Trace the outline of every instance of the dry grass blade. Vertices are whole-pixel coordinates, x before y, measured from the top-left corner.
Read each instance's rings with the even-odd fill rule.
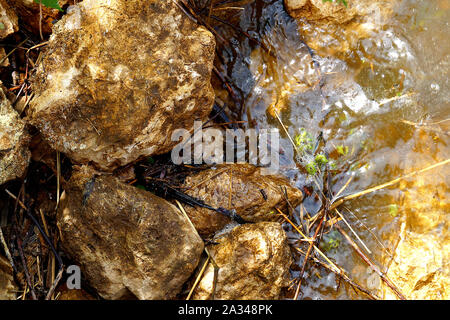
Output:
[[[332,210],[336,208],[344,202],[348,200],[354,199],[368,194],[385,188],[393,185],[405,179],[412,177],[416,175],[450,163],[450,159],[448,159],[432,165],[420,170],[415,171],[403,176],[380,185],[346,196],[333,203],[329,210]]]
[[[205,270],[210,261],[210,257],[209,254],[199,273],[188,295],[186,299],[186,300],[190,300],[191,297],[195,289],[202,278]]]
[[[334,273],[352,286],[368,296],[370,299],[375,300],[380,300],[380,298],[376,295],[372,293],[367,289],[363,287],[362,286],[351,279],[349,277],[343,270],[339,268],[339,271],[331,267],[322,261],[312,256],[311,258],[313,262],[318,264],[330,271]],[[299,248],[295,248],[297,251],[304,255],[306,255],[306,253],[300,249]]]
[[[349,224],[341,213],[336,209],[335,210],[335,211],[344,222],[351,231],[362,245],[366,251],[370,254],[372,254],[372,253],[368,247],[365,244],[355,231],[353,229],[350,224]]]
[[[372,269],[374,271],[378,274],[384,283],[396,294],[398,298],[402,300],[406,300],[405,296],[404,296],[394,283],[385,275],[384,275],[378,267],[365,255],[357,245],[339,225],[340,224],[336,224],[335,226],[338,230],[344,237],[347,241],[358,254]]]
[[[303,276],[305,271],[307,262],[317,237],[325,219],[326,215],[324,213],[316,229],[312,240],[309,245],[308,249],[306,253],[304,261],[299,277],[299,282],[294,296],[294,300],[297,300],[299,295],[300,290]]]
[[[299,157],[301,157],[301,154],[293,140],[288,131],[286,127],[282,121],[280,117],[274,107],[274,114],[275,114],[277,119],[281,125],[283,129],[288,137],[296,152]]]

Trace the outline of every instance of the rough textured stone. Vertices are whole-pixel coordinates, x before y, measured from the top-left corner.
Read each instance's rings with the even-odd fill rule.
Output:
[[[83,289],[70,289],[64,288],[65,290],[59,292],[60,294],[58,298],[58,300],[75,300],[79,301],[90,300],[97,300]]]
[[[395,0],[376,0],[372,1],[362,0],[356,0],[348,1],[348,7],[336,2],[324,2],[321,0],[284,0],[286,9],[290,15],[299,21],[300,33],[308,45],[318,52],[321,55],[334,55],[337,53],[345,53],[356,47],[359,40],[373,36],[373,33],[380,31],[393,15],[395,7],[399,1]]]
[[[0,47],[0,61],[3,61],[0,63],[0,67],[8,67],[9,65],[9,61],[7,57],[6,59],[6,53],[4,47]]]
[[[288,199],[292,206],[296,207],[302,200],[302,192],[291,186],[289,181],[282,176],[261,175],[261,168],[246,164],[219,165],[216,170],[206,170],[186,178],[184,185],[187,194],[202,200],[207,204],[217,208],[235,209],[240,216],[247,221],[255,222],[264,221],[273,221],[280,217],[274,211],[275,205],[285,209],[286,203],[282,190],[286,187]],[[194,208],[185,206],[186,212],[201,235],[207,236],[221,229],[231,220],[219,213],[203,208]],[[231,194],[231,205],[230,202],[230,192]],[[268,198],[264,198],[263,193]]]
[[[120,182],[116,177],[98,175],[88,167],[81,167],[71,178],[61,198],[57,219],[58,225],[61,231],[63,248],[81,266],[83,275],[102,297],[108,299],[116,299],[130,297],[130,292],[139,299],[165,299],[174,298],[196,267],[203,249],[203,242],[188,220],[170,203],[148,192]]]
[[[0,83],[0,185],[10,180],[22,177],[27,169],[30,157],[30,152],[28,148],[28,145],[30,138],[25,128],[25,124],[20,118],[16,111],[12,107],[10,102],[5,95]]]
[[[260,223],[243,225],[235,228],[222,238],[214,240],[220,243],[208,247],[210,253],[219,268],[214,296],[215,299],[225,300],[232,299],[246,300],[255,299],[279,299],[281,288],[286,287],[289,279],[289,268],[292,262],[290,251],[285,233],[280,224],[273,222],[262,222]],[[208,264],[203,277],[194,293],[194,299],[204,300],[212,298],[214,271],[213,264]]]
[[[439,235],[424,234],[407,231],[403,235],[399,244],[395,252],[395,258],[388,271],[387,276],[400,288],[407,299],[445,300],[450,299],[450,270],[449,266],[450,256],[450,242],[448,238],[443,240]],[[387,287],[383,286],[384,299],[397,299],[394,293]]]
[[[10,7],[6,1],[4,0],[0,0],[0,39],[2,39],[15,32],[18,30],[18,18],[15,13]]]
[[[375,1],[357,0],[348,1],[348,5],[347,7],[342,4],[335,1],[325,2],[322,0],[284,0],[287,11],[295,18],[305,18],[308,20],[319,20],[337,23],[344,23],[352,19],[356,16],[365,14],[367,10]]]
[[[13,277],[12,270],[11,266],[7,259],[1,256],[0,257],[0,300],[15,300],[17,287],[15,284]]]
[[[211,33],[195,24],[171,1],[155,0],[147,1],[145,5],[136,0],[128,1],[123,0],[105,1],[86,0],[76,6],[70,7],[67,14],[55,25],[44,61],[39,67],[33,83],[36,96],[30,104],[31,122],[38,127],[54,149],[65,153],[72,159],[81,163],[91,162],[103,170],[110,170],[134,161],[140,157],[164,153],[170,150],[179,142],[171,140],[171,133],[178,128],[192,129],[195,118],[204,121],[212,109],[214,95],[210,82],[215,43]]]
[[[402,207],[404,211],[400,213],[401,226],[400,231],[394,234],[391,243],[397,244],[393,253],[394,258],[387,272],[387,276],[399,287],[407,299],[437,299],[448,300],[450,296],[450,239],[449,232],[450,217],[448,213],[448,177],[450,177],[450,166],[445,166],[434,172],[416,176],[413,181],[400,183],[399,187],[402,193]],[[383,284],[382,289],[383,296],[387,299],[396,299],[395,294]],[[414,168],[423,166],[418,159],[413,157],[416,153],[406,154],[414,164]],[[390,257],[386,256],[384,261],[391,261]],[[420,142],[425,144],[429,140],[424,140]]]

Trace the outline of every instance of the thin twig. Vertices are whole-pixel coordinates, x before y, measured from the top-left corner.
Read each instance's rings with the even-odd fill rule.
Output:
[[[428,171],[437,167],[445,165],[450,163],[450,159],[448,159],[432,165],[420,170],[415,171],[403,176],[380,185],[346,196],[333,203],[330,209],[333,210],[344,202],[348,200],[354,199],[385,188],[393,185],[403,180],[424,172]]]
[[[340,224],[336,224],[335,226],[338,230],[344,237],[347,241],[363,260],[365,262],[379,275],[383,282],[385,282],[388,287],[396,294],[398,298],[402,300],[406,300],[405,296],[404,296],[394,283],[382,272],[381,271],[378,266],[377,266],[363,253],[357,245],[349,236],[339,225]]]

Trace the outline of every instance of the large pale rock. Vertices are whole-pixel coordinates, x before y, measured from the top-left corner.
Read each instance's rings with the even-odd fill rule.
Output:
[[[243,225],[235,228],[228,234],[217,240],[218,245],[210,245],[208,249],[219,269],[215,286],[214,298],[222,300],[237,299],[241,300],[260,299],[279,299],[281,288],[286,287],[289,279],[289,270],[292,260],[290,251],[285,233],[280,224],[273,222],[262,222],[260,223]],[[204,300],[213,298],[214,276],[214,266],[210,263],[207,267],[203,277],[194,293],[193,299]]]
[[[30,139],[25,127],[25,123],[20,118],[16,111],[12,107],[10,102],[5,95],[0,84],[0,185],[10,180],[22,177],[27,169],[30,157],[30,153],[28,146]]]
[[[0,257],[0,300],[15,300],[16,296],[17,287],[14,281],[11,266],[7,259],[1,256]]]
[[[184,185],[186,194],[202,200],[215,208],[235,209],[237,214],[245,220],[250,222],[273,221],[279,218],[273,207],[278,206],[284,210],[287,205],[283,191],[285,187],[290,204],[295,208],[302,200],[303,195],[301,191],[291,186],[290,182],[285,177],[270,175],[263,175],[260,168],[247,164],[219,165],[216,170],[206,170],[186,178]],[[229,218],[217,212],[204,208],[196,208],[185,206],[188,215],[196,228],[201,235],[207,236],[221,229],[230,222]]]
[[[5,0],[0,0],[0,39],[2,39],[15,32],[18,30],[18,18],[14,11],[13,11]]]
[[[188,220],[170,203],[150,193],[120,182],[116,177],[98,175],[89,167],[83,167],[74,173],[61,199],[57,217],[58,226],[61,231],[63,247],[73,260],[80,264],[84,276],[104,299],[116,299],[129,297],[131,293],[139,299],[165,299],[174,298],[196,267],[203,249],[203,242]]]
[[[210,82],[215,43],[211,33],[191,21],[172,1],[152,0],[144,4],[137,0],[120,0],[108,1],[85,0],[78,5],[70,7],[67,14],[54,27],[45,59],[39,67],[33,83],[36,96],[30,104],[31,122],[38,127],[53,148],[66,154],[78,163],[91,162],[103,170],[110,170],[134,161],[140,157],[164,153],[170,150],[179,142],[171,140],[171,133],[178,128],[192,129],[195,118],[204,121],[212,109],[214,95]]]

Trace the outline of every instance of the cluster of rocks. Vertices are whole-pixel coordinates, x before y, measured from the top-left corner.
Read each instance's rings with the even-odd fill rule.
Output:
[[[210,81],[215,45],[214,37],[210,32],[191,21],[173,1],[154,0],[145,5],[139,0],[85,0],[68,8],[66,15],[54,25],[42,64],[38,66],[32,82],[35,96],[27,111],[27,122],[39,130],[41,136],[54,150],[64,153],[76,164],[72,176],[65,185],[58,208],[57,219],[63,249],[81,268],[84,278],[104,299],[172,299],[178,296],[186,283],[194,274],[204,251],[204,242],[200,236],[211,236],[231,222],[224,216],[203,208],[186,208],[187,216],[171,203],[150,193],[127,184],[111,173],[116,169],[146,157],[169,152],[178,143],[169,139],[176,128],[192,129],[195,120],[205,121],[212,109],[214,94]],[[279,297],[281,288],[287,285],[291,256],[285,234],[273,211],[273,207],[297,206],[302,199],[302,192],[290,186],[288,179],[272,176],[263,176],[256,167],[248,165],[226,165],[190,176],[185,183],[186,193],[216,207],[233,208],[242,218],[253,223],[238,226],[214,240],[219,244],[209,245],[209,251],[219,269],[215,292],[211,292],[212,263],[207,269],[194,294],[196,299],[274,299]],[[0,89],[0,184],[24,175],[30,158],[29,139],[25,124]],[[3,265],[0,271],[0,287],[9,286],[10,269],[3,280]],[[19,1],[10,1],[17,7],[23,4]],[[4,1],[0,0],[2,12]]]

